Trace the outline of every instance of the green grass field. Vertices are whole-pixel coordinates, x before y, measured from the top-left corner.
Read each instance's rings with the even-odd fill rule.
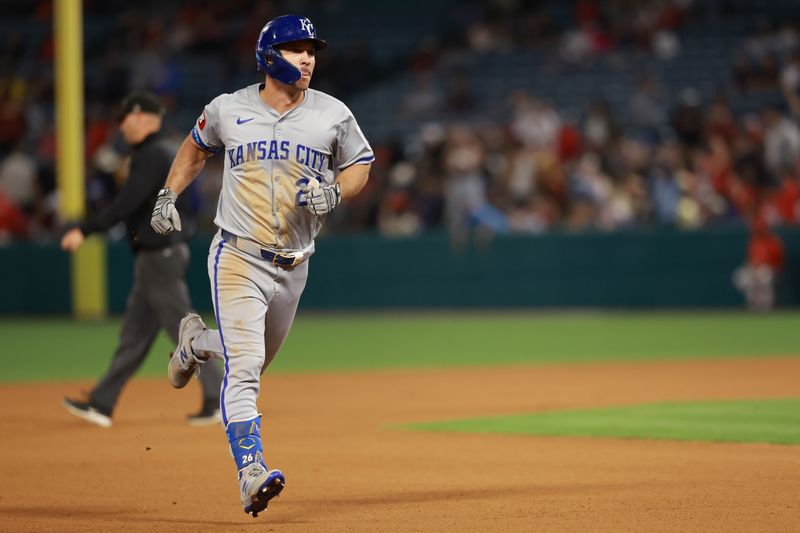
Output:
[[[563,436],[635,438],[727,442],[738,442],[784,444],[800,444],[800,399],[789,399],[720,401],[710,402],[653,404],[575,411],[559,411],[519,415],[413,424],[404,428],[429,431],[444,431]]]
[[[520,311],[447,313],[415,312],[355,314],[300,314],[284,347],[269,371],[293,372],[520,364],[566,363],[604,361],[784,356],[800,355],[800,313],[757,315],[742,313],[555,313]],[[120,325],[117,319],[97,323],[48,318],[14,319],[1,319],[0,381],[83,379],[97,378],[106,368],[115,348]],[[161,333],[139,375],[163,376],[168,354],[172,346],[166,334]]]
[[[506,312],[325,314],[301,313],[271,372],[365,371],[375,369],[533,364],[792,356],[800,356],[800,313],[757,315],[742,313],[553,313],[522,311]],[[614,437],[800,444],[800,399],[644,405],[582,411],[553,412],[427,423],[405,427],[419,430],[601,437]],[[0,381],[8,382],[99,378],[106,369],[115,348],[120,326],[119,320],[88,322],[49,318],[45,319],[5,319],[1,321]],[[171,344],[165,333],[160,334],[138,375],[163,377]]]

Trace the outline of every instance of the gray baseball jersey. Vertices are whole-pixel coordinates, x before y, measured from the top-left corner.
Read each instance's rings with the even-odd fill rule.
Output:
[[[277,250],[313,252],[314,240],[326,217],[313,214],[303,207],[301,192],[304,188],[332,184],[338,172],[353,164],[368,163],[374,160],[372,149],[346,105],[327,94],[307,88],[302,104],[281,115],[262,101],[257,83],[232,93],[220,95],[208,104],[190,134],[199,147],[210,152],[224,151],[225,165],[215,224],[224,230]]]
[[[365,164],[374,160],[373,152],[350,111],[342,102],[319,91],[307,89],[302,104],[281,115],[262,101],[258,83],[231,94],[223,94],[208,104],[190,134],[197,146],[209,152],[224,150],[225,165],[215,224],[235,237],[235,241],[220,230],[210,246],[208,268],[218,330],[206,330],[193,340],[193,349],[225,361],[225,372],[220,396],[222,422],[252,420],[258,416],[256,401],[260,390],[259,375],[276,355],[290,330],[308,274],[308,256],[313,253],[314,239],[326,218],[314,214],[304,207],[301,192],[306,188],[332,184],[338,172],[353,164]],[[286,252],[303,252],[304,261],[293,268],[281,268],[257,252],[244,250],[241,237],[263,247]]]

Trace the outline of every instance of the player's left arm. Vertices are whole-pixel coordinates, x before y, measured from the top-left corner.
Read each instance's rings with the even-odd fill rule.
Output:
[[[304,196],[306,208],[316,215],[322,215],[330,212],[342,201],[356,196],[363,188],[368,180],[371,164],[353,164],[341,171],[335,183],[331,185],[306,189]]]
[[[336,182],[340,188],[342,200],[346,200],[354,197],[362,190],[368,181],[371,163],[365,164],[353,164],[345,169],[340,173]]]
[[[341,120],[337,127],[334,160],[340,163],[338,167],[340,172],[334,184],[310,189],[306,191],[304,196],[306,208],[317,216],[328,213],[344,199],[348,199],[357,195],[363,188],[368,180],[371,163],[375,158],[372,150],[349,109],[343,106]]]

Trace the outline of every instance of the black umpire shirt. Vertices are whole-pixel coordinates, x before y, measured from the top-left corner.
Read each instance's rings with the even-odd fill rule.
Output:
[[[93,219],[87,221],[79,226],[84,235],[107,230],[121,221],[125,222],[129,241],[134,253],[143,250],[157,250],[184,241],[188,238],[188,228],[191,223],[186,195],[180,196],[176,204],[181,217],[183,231],[160,236],[153,230],[150,224],[153,209],[158,191],[163,187],[175,154],[161,134],[157,132],[150,135],[133,147],[128,178],[111,204],[104,209]]]

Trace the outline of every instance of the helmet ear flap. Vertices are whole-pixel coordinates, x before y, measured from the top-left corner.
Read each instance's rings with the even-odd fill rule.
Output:
[[[282,57],[281,51],[273,45],[268,47],[266,55],[266,59],[267,59],[269,64],[275,63],[275,57]]]
[[[257,67],[259,71],[266,73],[270,63],[268,60],[269,55],[267,50],[262,49],[257,47],[255,56],[256,54]]]
[[[301,77],[301,71],[283,58],[279,50],[272,45],[258,49],[256,54],[258,66],[260,71],[277,80],[288,85],[295,84]]]
[[[270,67],[276,63],[276,59],[281,57],[280,51],[276,49],[271,45],[264,48],[257,48],[256,55],[258,70],[265,73],[269,73]]]

